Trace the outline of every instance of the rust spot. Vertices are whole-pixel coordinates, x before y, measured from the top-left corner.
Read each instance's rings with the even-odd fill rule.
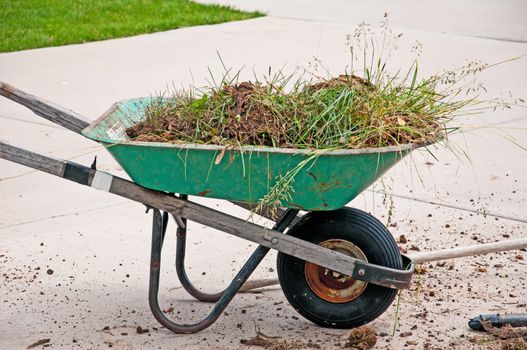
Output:
[[[308,173],[309,175],[310,176],[315,180],[313,181],[317,181],[317,177],[311,172]]]
[[[366,287],[367,283],[357,280],[345,275],[327,269],[310,262],[306,262],[304,269],[306,280],[310,288],[316,295],[322,299],[332,303],[345,303],[353,300],[360,296]],[[355,246],[350,242],[338,239],[332,239],[320,243],[321,246],[327,249],[334,250],[339,252],[362,260],[366,260],[361,250]]]
[[[311,290],[321,298],[332,303],[344,303],[353,300],[363,293],[365,284],[347,276],[334,272],[322,267],[306,261],[305,270],[306,279]]]
[[[334,179],[333,181],[329,182],[322,182],[315,185],[319,190],[321,192],[326,192],[335,188],[343,186],[342,185],[342,181],[338,179]]]
[[[204,190],[206,191],[202,191],[198,193],[198,196],[206,196],[211,192],[213,191],[211,190]]]
[[[160,266],[160,261],[158,260],[152,260],[151,263],[151,268],[156,269],[158,269]]]

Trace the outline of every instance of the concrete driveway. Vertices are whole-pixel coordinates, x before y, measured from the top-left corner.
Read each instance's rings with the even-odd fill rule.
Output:
[[[278,288],[269,288],[259,293],[239,295],[214,326],[196,335],[174,335],[157,324],[148,310],[147,292],[151,218],[141,205],[0,160],[0,349],[21,349],[41,339],[49,339],[50,348],[185,349],[250,349],[239,341],[255,336],[256,328],[268,335],[314,343],[325,349],[339,348],[349,331],[320,328],[304,319],[291,308]],[[264,74],[269,66],[292,71],[298,66],[306,67],[315,55],[336,75],[344,70],[348,61],[344,38],[363,21],[376,25],[388,11],[394,31],[403,32],[399,51],[393,55],[392,67],[405,66],[411,60],[407,52],[417,40],[425,47],[419,62],[424,75],[472,61],[499,62],[527,53],[527,5],[522,1],[406,1],[335,1],[250,1],[221,1],[243,9],[262,9],[270,16],[246,21],[188,28],[109,41],[0,54],[0,80],[57,103],[95,120],[117,100],[154,94],[171,85],[205,84],[209,68],[214,72],[222,71],[217,51],[227,65],[235,68],[246,67],[241,76],[250,80],[253,71]],[[443,146],[434,150],[435,158],[425,152],[415,152],[413,158],[396,166],[386,177],[387,186],[375,185],[349,204],[369,211],[385,222],[387,212],[379,192],[392,192],[395,211],[391,231],[396,238],[404,234],[408,242],[400,245],[403,249],[424,251],[522,237],[527,235],[527,185],[524,178],[527,171],[526,142],[527,113],[524,107],[464,118],[466,132],[451,138],[469,153],[469,159],[458,158]],[[466,328],[467,319],[480,313],[527,312],[525,252],[516,251],[426,265],[411,290],[401,294],[398,314],[395,305],[370,325],[379,335],[376,348],[480,348],[467,339],[474,335]],[[0,98],[0,139],[50,156],[72,160],[88,165],[97,154],[99,168],[124,177],[124,173],[101,146],[41,119],[23,107]],[[187,266],[191,277],[203,289],[217,291],[224,287],[255,246],[244,241],[196,224],[190,224]],[[211,306],[194,302],[180,287],[172,265],[175,233],[171,225],[164,254],[162,293],[165,308],[174,307],[172,317],[187,322],[197,321]],[[527,97],[527,58],[498,66],[480,75],[490,97],[504,95]],[[221,201],[196,199],[200,202],[245,218],[248,212]],[[274,253],[257,269],[254,278],[275,277]],[[136,326],[151,330],[138,335]]]

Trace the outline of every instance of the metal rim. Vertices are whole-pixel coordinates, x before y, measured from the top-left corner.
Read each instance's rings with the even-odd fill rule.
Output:
[[[352,301],[362,294],[368,283],[363,281],[356,280],[350,277],[330,270],[310,262],[306,262],[304,270],[306,280],[310,288],[317,296],[326,301],[333,303],[344,303]],[[340,239],[329,239],[318,244],[321,246],[366,262],[368,261],[361,249],[349,241]]]

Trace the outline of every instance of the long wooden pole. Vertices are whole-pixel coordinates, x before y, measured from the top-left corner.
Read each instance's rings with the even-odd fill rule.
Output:
[[[481,255],[497,252],[527,248],[527,237],[516,239],[490,243],[480,244],[435,251],[416,253],[408,256],[413,262],[418,264],[426,262],[444,260],[470,256]]]

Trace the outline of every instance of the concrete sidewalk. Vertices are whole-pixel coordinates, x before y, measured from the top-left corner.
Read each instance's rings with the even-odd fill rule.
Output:
[[[197,335],[174,335],[160,327],[150,314],[147,301],[150,219],[141,205],[0,160],[0,274],[1,278],[0,349],[22,349],[40,339],[50,338],[51,348],[118,349],[210,348],[247,349],[239,341],[254,336],[257,326],[264,334],[311,341],[327,349],[338,348],[348,331],[324,329],[307,322],[290,307],[279,289],[268,289],[262,293],[239,295],[215,325]],[[289,72],[317,57],[335,74],[342,72],[348,61],[344,40],[363,20],[378,24],[386,10],[390,13],[394,30],[404,32],[400,50],[393,57],[393,67],[404,66],[409,62],[408,50],[417,40],[425,46],[419,62],[423,73],[430,73],[478,59],[485,62],[498,62],[527,53],[527,24],[522,20],[527,8],[522,1],[442,2],[413,1],[409,3],[341,1],[320,2],[292,1],[282,4],[277,1],[227,1],[241,8],[267,10],[271,16],[246,21],[190,28],[95,43],[0,54],[0,79],[96,120],[114,101],[163,91],[167,85],[204,84],[208,76],[207,66],[216,73],[222,71],[217,51],[227,65],[236,68],[244,66],[243,79],[284,65]],[[388,190],[394,193],[395,226],[389,228],[397,238],[403,233],[409,241],[401,248],[430,250],[526,236],[527,216],[526,152],[509,140],[526,145],[527,110],[519,108],[466,119],[470,131],[453,139],[467,148],[471,159],[461,161],[443,147],[434,152],[437,159],[418,151],[410,162],[402,162],[387,176],[395,180]],[[396,336],[379,337],[377,348],[466,348],[476,347],[466,339],[472,335],[465,326],[468,318],[480,313],[526,312],[526,252],[509,252],[427,266],[419,285],[402,294]],[[90,164],[96,154],[99,168],[124,177],[123,171],[99,145],[45,121],[11,101],[0,99],[0,139],[44,154]],[[218,290],[225,286],[254,247],[241,240],[196,224],[190,226],[187,266],[192,279],[203,289]],[[173,317],[188,322],[199,319],[210,307],[195,302],[180,288],[172,268],[174,229],[171,225],[164,256],[162,295],[167,307],[174,306]],[[527,97],[527,59],[502,64],[481,75],[491,97],[511,91],[515,97]],[[349,204],[367,210],[385,222],[386,211],[377,185]],[[391,334],[395,315],[395,305],[371,325],[379,333]],[[248,213],[222,201],[197,199],[202,202],[241,217]],[[275,277],[273,253],[258,269],[254,277]],[[146,334],[136,334],[137,325],[151,330]],[[489,215],[478,215],[484,209]]]

